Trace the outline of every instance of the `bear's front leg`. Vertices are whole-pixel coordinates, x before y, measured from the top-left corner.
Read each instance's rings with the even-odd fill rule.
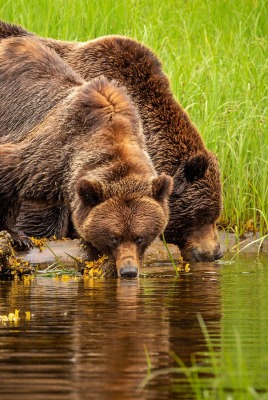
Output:
[[[21,231],[14,229],[7,229],[7,230],[11,236],[14,246],[15,249],[19,251],[24,251],[33,248],[33,243],[31,239]]]
[[[23,203],[18,217],[16,221],[16,228],[26,233],[27,235],[35,237],[48,238],[56,237],[58,239],[65,237],[70,237],[71,226],[69,220],[69,213],[65,205],[63,204],[50,205],[45,203],[28,200]],[[74,237],[73,233],[72,237]]]
[[[28,250],[34,246],[30,238],[21,231],[17,230],[14,226],[15,224],[16,218],[19,212],[20,206],[19,202],[16,200],[6,199],[0,198],[0,231],[5,230],[10,234],[13,244],[15,249],[21,251]]]

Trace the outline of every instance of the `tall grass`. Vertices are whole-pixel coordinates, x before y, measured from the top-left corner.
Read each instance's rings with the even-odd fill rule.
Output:
[[[268,0],[168,0],[164,2],[159,0],[101,0],[59,0],[55,1],[43,0],[0,0],[0,16],[4,20],[20,24],[39,35],[71,40],[85,40],[108,34],[122,34],[135,38],[152,48],[158,55],[162,61],[164,69],[170,78],[174,94],[189,113],[191,118],[199,128],[208,147],[217,153],[220,163],[223,186],[224,208],[220,222],[222,225],[231,227],[239,234],[243,234],[247,221],[252,220],[251,226],[253,230],[260,229],[262,235],[267,231],[268,199],[268,135],[267,126],[268,104],[267,80],[268,62],[268,45],[267,26]]]

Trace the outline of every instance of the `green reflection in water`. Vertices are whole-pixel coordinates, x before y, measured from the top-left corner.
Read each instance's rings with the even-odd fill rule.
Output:
[[[244,256],[239,259],[231,262],[221,262],[220,285],[222,318],[220,322],[221,330],[220,335],[215,335],[206,325],[201,315],[197,316],[207,344],[207,352],[192,354],[191,367],[187,366],[176,354],[171,355],[177,363],[178,367],[155,371],[148,376],[143,383],[144,384],[162,374],[174,374],[178,376],[185,375],[191,387],[195,399],[244,400],[254,399],[263,400],[268,399],[268,384],[267,380],[268,374],[268,260],[267,256],[256,259],[251,256]],[[183,382],[181,378],[175,378],[173,390],[179,392],[179,385]]]

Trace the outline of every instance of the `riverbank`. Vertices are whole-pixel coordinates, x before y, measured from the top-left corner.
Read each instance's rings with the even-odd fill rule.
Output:
[[[74,258],[81,257],[81,252],[78,240],[57,240],[44,242],[44,246],[40,247],[35,247],[27,252],[18,252],[15,254],[31,265],[47,266],[53,263],[58,259],[65,265],[74,265]],[[249,234],[243,239],[238,240],[236,236],[233,234],[220,231],[219,235],[222,248],[224,255],[230,253],[234,255],[239,251],[242,253],[268,253],[268,239],[266,238],[263,242],[261,248],[259,248],[260,244],[259,238]],[[145,254],[144,261],[145,265],[168,263],[170,262],[166,249],[161,240],[156,240],[147,250]],[[171,254],[175,261],[175,262],[179,262],[181,255],[176,245],[168,245]]]
[[[113,263],[102,258],[96,262],[89,262],[84,259],[79,240],[44,240],[34,239],[35,247],[26,252],[15,252],[11,245],[10,238],[6,233],[0,232],[0,277],[7,278],[16,275],[22,275],[32,273],[46,269],[56,269],[63,273],[76,269],[83,273],[88,273],[94,276],[115,276],[116,274]],[[240,255],[251,255],[268,254],[268,238],[262,240],[257,236],[249,234],[243,239],[238,240],[236,235],[220,231],[219,236],[224,256],[228,261]],[[145,253],[142,268],[153,266],[169,265],[171,261],[166,248],[162,241],[158,239],[149,247]],[[169,251],[176,265],[186,265],[182,261],[180,252],[177,246],[168,244]],[[202,268],[202,264],[196,264],[196,266]]]

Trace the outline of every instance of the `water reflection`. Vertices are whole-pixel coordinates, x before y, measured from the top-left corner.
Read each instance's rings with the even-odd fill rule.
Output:
[[[222,357],[228,360],[230,367],[230,375],[233,373],[235,385],[241,392],[247,391],[250,386],[258,392],[267,394],[262,398],[267,398],[268,388],[267,378],[268,374],[268,257],[253,258],[245,255],[230,265],[225,266],[221,274],[222,314],[223,314],[221,339]],[[224,384],[227,389],[230,388],[230,381],[227,374]],[[242,371],[243,377],[239,383],[239,376],[235,379],[235,373],[237,376],[237,370]]]
[[[196,313],[201,313],[208,327],[216,335],[220,335],[221,306],[219,280],[220,267],[216,265],[205,264],[194,268],[188,273],[182,273],[178,280],[170,267],[151,267],[140,279],[132,280],[106,279],[102,280],[71,280],[65,281],[48,278],[40,278],[24,283],[19,281],[11,282],[0,282],[0,314],[5,314],[19,307],[21,319],[18,323],[0,324],[0,374],[1,378],[0,393],[0,400],[19,399],[96,399],[107,400],[159,399],[190,398],[189,386],[180,384],[179,393],[171,393],[171,376],[160,376],[139,393],[138,387],[147,372],[146,348],[153,369],[165,368],[174,364],[168,352],[173,351],[189,364],[192,353],[206,350],[203,336],[196,317]],[[30,322],[25,319],[25,311],[31,311],[32,316]]]

